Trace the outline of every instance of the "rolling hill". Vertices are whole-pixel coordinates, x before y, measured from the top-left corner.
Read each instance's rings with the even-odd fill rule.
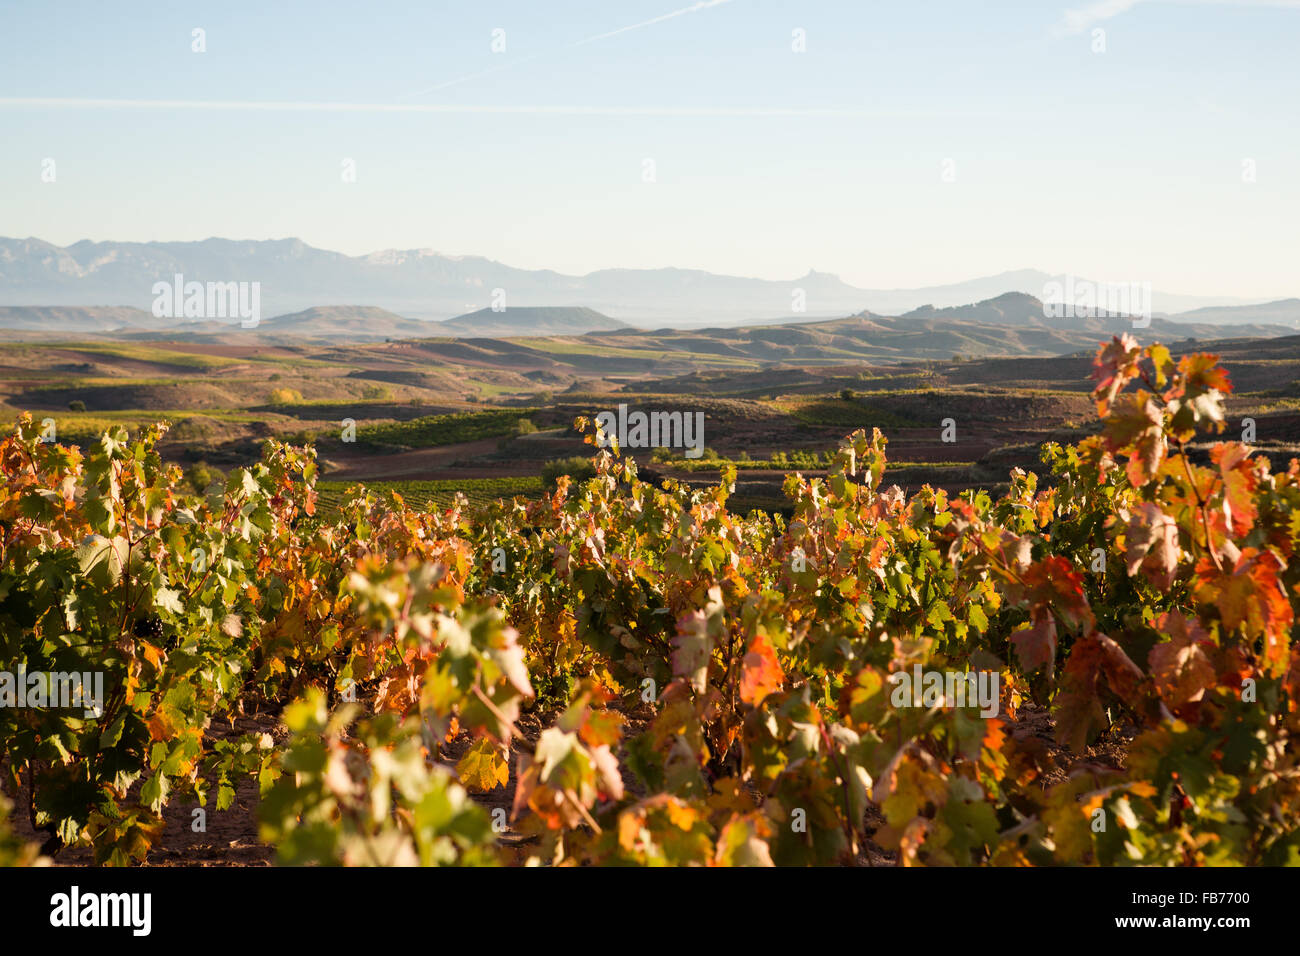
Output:
[[[1033,296],[1015,292],[1009,292],[980,302],[945,308],[925,306],[898,317],[900,321],[919,324],[927,322],[971,323],[1029,329],[1052,329],[1102,338],[1125,331],[1138,332],[1129,316],[1103,313],[1096,316],[1047,317],[1043,302]],[[1193,318],[1203,313],[1234,313],[1232,335],[1268,337],[1288,334],[1296,329],[1294,320],[1288,327],[1282,320],[1286,314],[1285,309],[1271,310],[1264,306],[1248,306],[1237,309],[1210,309],[1183,313],[1170,317],[1153,316],[1146,331],[1165,340],[1222,336],[1226,331],[1219,320],[1207,317],[1198,321]],[[1277,322],[1252,316],[1277,316]],[[1299,306],[1300,300],[1289,300]],[[1300,308],[1295,316],[1300,318]]]
[[[93,306],[0,306],[0,329],[27,331],[48,335],[52,333],[92,333],[139,329],[161,329],[174,321],[169,319],[157,319],[148,311],[127,307]]]
[[[414,338],[431,334],[438,324],[422,320],[405,318],[383,309],[370,306],[317,306],[299,312],[273,317],[262,322],[258,328],[263,334],[315,341],[375,341],[383,339]]]
[[[1154,317],[1147,328],[1136,328],[1126,316],[1047,318],[1037,297],[1015,292],[955,307],[925,306],[895,317],[865,311],[842,318],[689,329],[641,329],[586,307],[511,307],[498,313],[486,308],[441,323],[412,319],[369,305],[320,306],[263,319],[256,328],[244,329],[235,321],[159,320],[140,310],[97,307],[12,307],[0,310],[0,338],[21,341],[61,341],[73,336],[99,340],[228,343],[247,347],[357,344],[407,340],[447,362],[552,373],[561,368],[580,376],[605,373],[666,375],[697,367],[727,368],[781,364],[832,365],[852,361],[887,363],[926,359],[1065,355],[1093,349],[1098,341],[1127,330],[1145,342],[1221,338],[1229,328],[1234,336],[1268,339],[1294,331],[1282,325],[1187,323]]]
[[[1300,328],[1300,298],[1290,298],[1272,302],[1245,306],[1226,306],[1202,308],[1181,313],[1176,317],[1179,322],[1200,322],[1216,324],[1265,323],[1289,326],[1292,329]]]
[[[609,317],[589,308],[579,307],[512,307],[501,311],[485,308],[437,324],[439,330],[456,337],[504,337],[550,335],[571,335],[632,328],[629,324]]]

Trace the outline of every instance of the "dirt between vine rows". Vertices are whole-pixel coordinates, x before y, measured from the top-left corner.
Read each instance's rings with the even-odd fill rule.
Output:
[[[210,796],[204,833],[191,829],[197,802],[174,800],[163,810],[164,832],[142,865],[153,866],[241,867],[275,865],[275,848],[259,841],[257,820],[258,784],[252,777],[238,779],[234,803],[226,811],[217,811]],[[1110,730],[1083,753],[1076,753],[1055,743],[1053,721],[1047,710],[1026,704],[1008,724],[1009,732],[1023,748],[1037,751],[1045,768],[1044,786],[1064,781],[1073,770],[1095,767],[1119,770],[1125,768],[1132,731],[1121,728]],[[213,722],[207,732],[211,740],[268,732],[279,747],[289,736],[276,711],[237,718],[233,728],[227,723]],[[515,795],[518,744],[512,744],[511,775],[506,787],[472,795],[490,814],[499,807],[505,810],[508,819]],[[34,831],[29,821],[26,779],[17,794],[5,790],[15,807],[11,818],[15,832],[27,839],[42,843],[48,834]],[[509,827],[498,836],[506,861],[522,863],[529,853],[530,839]],[[559,714],[524,713],[516,723],[522,735],[532,744]],[[868,839],[858,856],[858,865],[896,866],[896,853],[884,850]],[[472,743],[472,737],[464,730],[441,748],[441,763],[452,768]],[[65,849],[54,855],[51,865],[75,867],[93,865],[90,849]],[[626,712],[625,734],[630,738],[644,729],[651,714]],[[869,839],[886,821],[875,804],[869,806],[864,822],[864,831]],[[643,792],[640,785],[620,759],[625,788],[633,795]],[[216,792],[215,778],[209,780],[213,798]]]

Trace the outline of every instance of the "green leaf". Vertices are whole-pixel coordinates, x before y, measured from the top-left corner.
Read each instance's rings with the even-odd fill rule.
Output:
[[[184,609],[180,597],[180,591],[165,587],[158,590],[154,599],[154,605],[161,609],[166,610],[178,615],[182,614]]]

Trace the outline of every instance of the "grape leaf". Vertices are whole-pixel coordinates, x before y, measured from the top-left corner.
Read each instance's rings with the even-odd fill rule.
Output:
[[[499,786],[506,786],[509,778],[509,768],[507,762],[496,745],[486,738],[479,738],[456,764],[456,771],[461,783],[469,789],[481,792],[489,791]]]

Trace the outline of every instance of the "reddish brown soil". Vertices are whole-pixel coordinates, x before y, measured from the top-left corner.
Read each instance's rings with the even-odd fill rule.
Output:
[[[491,438],[467,443],[381,455],[352,452],[331,452],[329,458],[341,468],[328,474],[329,480],[373,480],[485,478],[537,475],[539,462],[502,462],[456,466],[456,462],[488,455],[495,452],[503,439]]]

